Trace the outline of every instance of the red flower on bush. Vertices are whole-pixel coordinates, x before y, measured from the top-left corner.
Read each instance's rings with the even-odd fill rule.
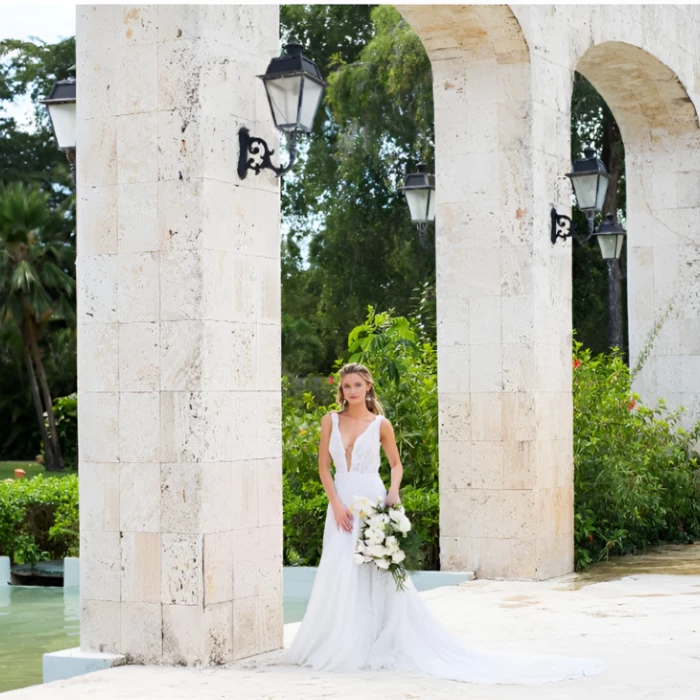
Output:
[[[334,379],[333,376],[329,376],[328,378],[328,382],[329,384],[333,384],[334,383]]]
[[[588,538],[589,542],[593,542],[594,538],[592,534],[588,536]]]
[[[634,409],[636,405],[636,401],[634,400],[630,400],[627,406],[628,410],[628,411],[632,411]]]
[[[581,361],[577,359],[574,359],[573,362],[573,369],[578,369],[581,365]]]

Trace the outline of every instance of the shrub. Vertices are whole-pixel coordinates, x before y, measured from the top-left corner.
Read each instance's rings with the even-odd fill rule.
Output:
[[[611,554],[626,554],[659,542],[686,542],[700,535],[700,468],[694,446],[700,437],[700,423],[688,432],[679,425],[682,410],[669,411],[661,399],[653,409],[642,405],[639,396],[632,392],[630,371],[618,351],[594,357],[575,340],[573,360],[576,567],[580,569]]]
[[[439,568],[439,507],[437,463],[437,420],[436,355],[434,345],[423,337],[420,327],[411,320],[386,313],[378,314],[370,307],[365,323],[352,330],[348,341],[350,356],[348,360],[367,364],[375,379],[378,396],[393,427],[405,470],[401,498],[422,541],[423,567],[433,569]],[[327,411],[340,409],[335,402],[336,384],[332,376],[325,379],[326,405],[317,402],[317,392],[294,393],[290,380],[283,376],[283,430],[284,555],[286,565],[318,565],[322,547],[323,531],[328,502],[318,475],[317,451],[320,438],[320,420]],[[386,484],[390,481],[390,469],[382,452],[381,474]]]
[[[60,478],[38,476],[30,480],[6,480],[0,483],[0,554],[9,556],[13,564],[34,563],[42,559],[62,558],[66,556],[77,556],[79,546],[78,479],[74,474]]]
[[[438,491],[438,412],[437,389],[437,353],[434,345],[413,320],[403,317],[393,317],[388,313],[375,314],[370,306],[366,321],[352,330],[348,339],[350,362],[360,362],[368,366],[377,384],[377,394],[385,409],[386,416],[392,423],[404,470],[404,484],[418,488]],[[382,463],[386,468],[385,475],[389,476],[388,466],[382,452]]]

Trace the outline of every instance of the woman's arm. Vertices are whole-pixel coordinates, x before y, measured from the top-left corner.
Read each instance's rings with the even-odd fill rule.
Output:
[[[388,419],[381,420],[380,431],[380,437],[382,446],[391,468],[391,483],[386,500],[387,505],[392,505],[400,502],[399,490],[403,475],[403,469],[392,425]]]
[[[327,496],[330,504],[333,509],[337,527],[349,532],[352,530],[352,514],[346,506],[341,501],[336,491],[334,481],[331,474],[330,465],[331,461],[329,449],[329,445],[332,426],[332,418],[330,413],[326,413],[321,420],[321,430],[318,457],[319,476]]]

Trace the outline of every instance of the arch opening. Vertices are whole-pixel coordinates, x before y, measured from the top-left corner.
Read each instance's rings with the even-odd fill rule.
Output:
[[[640,48],[623,42],[605,42],[591,47],[579,60],[576,68],[600,93],[612,110],[620,127],[624,141],[629,145],[639,142],[656,143],[670,137],[697,136],[699,124],[697,110],[683,85],[675,73],[656,57]]]

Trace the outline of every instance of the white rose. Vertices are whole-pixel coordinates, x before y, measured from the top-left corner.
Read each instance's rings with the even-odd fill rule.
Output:
[[[354,562],[357,564],[361,564],[365,563],[365,558],[362,554],[358,553],[357,552],[354,556]]]
[[[406,533],[411,530],[411,524],[409,520],[404,515],[404,517],[398,524],[398,528],[400,532],[405,534]]]
[[[380,544],[376,544],[369,548],[367,552],[368,555],[374,558],[379,558],[384,557],[387,553],[386,548]]]
[[[392,562],[394,563],[398,563],[402,562],[405,558],[406,557],[405,552],[404,552],[400,550],[392,554]]]
[[[390,565],[390,562],[384,559],[380,559],[382,560],[378,560],[374,563],[376,563],[377,567],[383,570],[388,570]]]
[[[382,524],[387,524],[391,521],[388,515],[384,513],[382,513],[377,516]]]
[[[392,509],[389,514],[390,519],[395,522],[399,522],[403,516],[403,512],[401,510],[397,509]]]
[[[359,513],[360,518],[365,519],[375,513],[374,505],[372,503],[368,498],[364,497],[357,497],[354,503],[355,511]]]
[[[399,545],[397,540],[395,536],[390,536],[386,538],[385,545],[387,550],[394,551],[398,549]]]
[[[379,525],[373,525],[369,527],[366,536],[368,539],[372,539],[380,541],[383,541],[385,537],[383,526]]]

